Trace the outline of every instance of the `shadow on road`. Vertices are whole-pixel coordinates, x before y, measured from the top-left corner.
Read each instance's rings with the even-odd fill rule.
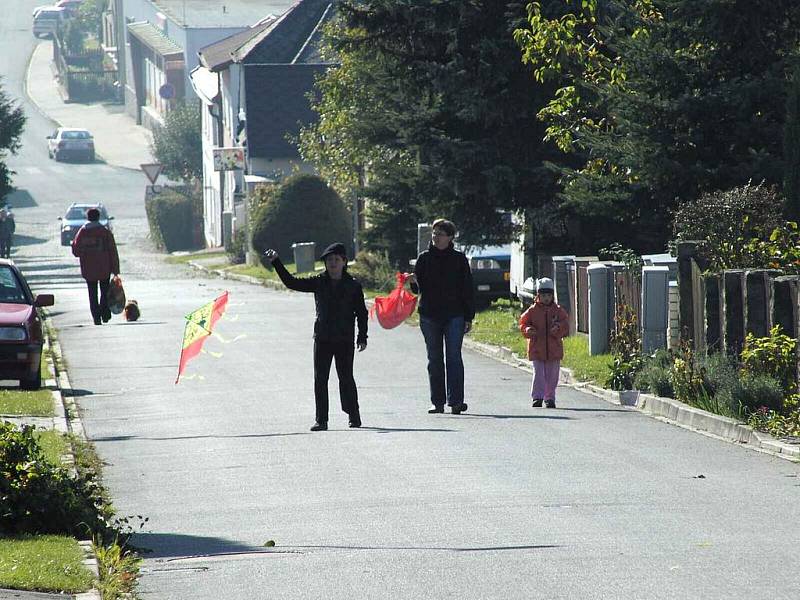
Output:
[[[265,552],[264,548],[251,546],[223,538],[161,533],[135,533],[130,540],[133,546],[144,551],[146,558],[184,558],[222,554],[236,554],[256,552]]]
[[[14,234],[13,241],[13,246],[24,246],[41,244],[46,242],[48,238],[42,238],[20,234]]]
[[[184,436],[156,437],[125,435],[117,436],[97,437],[91,438],[91,442],[129,441],[134,440],[169,441],[174,441],[196,439],[233,439],[256,438],[281,437],[300,435],[310,435],[312,432],[289,432],[285,433],[246,434],[234,435],[206,435]]]
[[[461,552],[485,552],[508,551],[530,550],[553,549],[563,547],[560,545],[554,545],[544,544],[542,545],[525,545],[473,547],[439,547],[409,546],[356,546],[334,545],[316,545],[286,546],[285,549],[313,549],[356,550],[405,550]]]
[[[571,420],[571,417],[565,416],[561,416],[554,414],[524,415],[485,414],[472,413],[462,413],[458,418],[473,417],[485,418],[504,419],[544,419],[567,420]]]
[[[36,207],[38,205],[31,194],[27,190],[18,188],[6,196],[6,202],[13,208],[11,209]]]

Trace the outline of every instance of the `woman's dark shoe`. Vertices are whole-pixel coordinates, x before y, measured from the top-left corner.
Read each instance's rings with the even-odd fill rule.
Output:
[[[454,406],[451,407],[452,414],[457,415],[467,411],[468,405],[465,403],[461,403],[460,405]]]
[[[352,428],[360,428],[362,424],[360,420],[350,420],[349,423],[349,427]]]
[[[310,431],[326,431],[328,428],[327,423],[315,423],[310,429]]]
[[[99,318],[95,318],[94,320],[94,324],[97,325],[101,325],[102,323],[101,319]]]
[[[543,400],[541,399],[533,399],[532,406],[533,407],[535,408],[540,407],[542,406]]]
[[[556,404],[554,399],[550,399],[552,400],[546,400],[545,403],[546,408],[556,408]]]
[[[432,405],[430,409],[428,411],[429,414],[433,414],[444,413],[444,407],[442,406],[436,405]]]

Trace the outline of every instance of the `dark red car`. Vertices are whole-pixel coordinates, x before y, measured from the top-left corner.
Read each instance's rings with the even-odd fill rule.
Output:
[[[0,258],[0,380],[13,379],[19,380],[21,389],[34,390],[41,388],[41,358],[44,339],[41,319],[37,308],[54,305],[54,298],[52,294],[33,294],[22,274],[12,261]]]

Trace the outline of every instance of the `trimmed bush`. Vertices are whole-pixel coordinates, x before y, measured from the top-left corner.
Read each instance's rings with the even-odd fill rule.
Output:
[[[382,292],[388,292],[392,290],[396,284],[396,271],[390,262],[386,253],[368,252],[363,251],[358,254],[356,261],[348,266],[348,272],[359,280],[363,287]]]
[[[734,410],[739,413],[748,414],[765,407],[769,410],[778,412],[782,409],[785,393],[781,382],[771,376],[762,374],[758,375],[745,375],[723,400]]]
[[[151,237],[158,248],[170,252],[177,250],[189,249],[194,248],[195,212],[191,198],[174,190],[168,189],[159,194],[152,196],[146,204],[146,210]]]
[[[254,211],[252,222],[252,246],[262,257],[265,250],[273,247],[284,259],[291,260],[293,243],[308,242],[315,242],[317,255],[331,243],[342,242],[348,250],[348,255],[352,256],[350,215],[338,194],[317,176],[302,174],[292,176],[276,189],[272,190],[265,202]]]
[[[642,368],[634,377],[634,389],[645,391],[661,397],[674,397],[674,391],[670,377],[670,372],[672,361],[671,355],[665,350],[659,350],[652,356],[647,358]]]
[[[106,526],[108,514],[104,507],[99,485],[91,476],[81,475],[72,478],[64,467],[51,465],[46,459],[34,436],[34,429],[28,425],[18,429],[9,422],[0,422],[0,518],[0,533],[7,535],[34,533],[68,534],[85,537],[88,528],[91,532],[102,531]]]

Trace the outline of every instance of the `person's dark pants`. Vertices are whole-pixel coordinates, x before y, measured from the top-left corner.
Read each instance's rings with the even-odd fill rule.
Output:
[[[102,320],[107,321],[111,318],[111,313],[108,307],[108,292],[110,277],[104,280],[94,281],[86,281],[88,289],[90,309],[95,324],[100,324]],[[98,299],[98,286],[100,294]]]
[[[0,257],[5,258],[11,258],[11,253],[12,239],[10,236],[5,238],[0,238]]]
[[[464,369],[461,353],[465,322],[463,316],[440,319],[421,316],[420,325],[425,341],[427,353],[431,404],[438,407],[444,406],[445,402],[450,406],[460,406],[464,401]]]
[[[328,382],[332,360],[335,360],[336,370],[339,382],[339,390],[342,410],[349,415],[351,422],[360,422],[360,416],[356,384],[353,376],[354,346],[353,341],[343,342],[328,342],[314,340],[314,387],[316,407],[316,423],[328,423],[329,400],[328,389]]]

